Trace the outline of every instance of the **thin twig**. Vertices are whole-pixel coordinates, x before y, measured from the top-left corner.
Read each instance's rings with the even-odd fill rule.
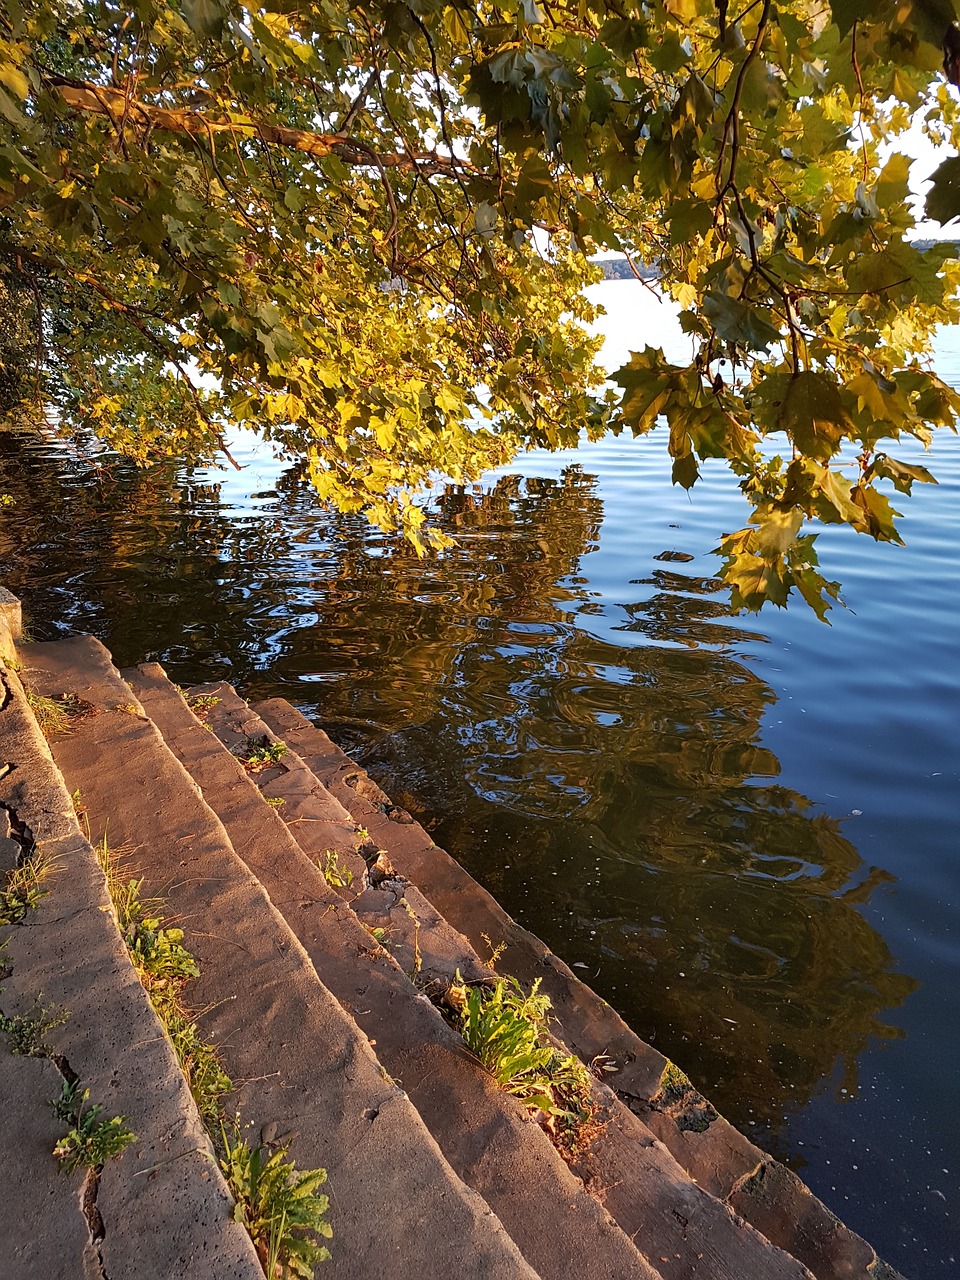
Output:
[[[863,124],[865,97],[865,91],[857,54],[857,37],[858,19],[854,19],[852,31],[851,56],[852,65],[855,72],[859,90],[858,121],[858,131],[860,135],[863,167],[863,181],[866,182],[869,172],[867,145]]]

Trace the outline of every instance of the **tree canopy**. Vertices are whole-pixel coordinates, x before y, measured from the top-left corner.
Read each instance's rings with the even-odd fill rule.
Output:
[[[795,588],[822,617],[839,588],[820,575],[809,521],[841,523],[879,539],[899,541],[891,496],[933,476],[888,452],[905,436],[928,442],[936,426],[956,427],[960,397],[928,363],[933,329],[960,320],[960,267],[949,244],[924,249],[912,243],[911,159],[898,141],[917,117],[932,141],[960,143],[960,110],[947,81],[960,79],[960,35],[948,0],[428,0],[263,0],[140,0],[130,7],[91,0],[4,0],[0,5],[0,412],[36,405],[67,431],[83,426],[134,459],[214,457],[231,425],[250,426],[306,465],[321,498],[404,532],[419,548],[442,540],[413,498],[438,474],[465,481],[529,446],[564,447],[611,430],[645,433],[665,424],[675,483],[692,487],[703,458],[727,459],[751,507],[748,524],[720,544],[735,607],[784,602]],[[691,338],[691,362],[680,366],[647,345],[607,385],[587,326],[596,313],[582,288],[598,275],[589,255],[608,247],[655,267]],[[960,214],[960,155],[941,164],[927,199],[927,214],[943,223]]]

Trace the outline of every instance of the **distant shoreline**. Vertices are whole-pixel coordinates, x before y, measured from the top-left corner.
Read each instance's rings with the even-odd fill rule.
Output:
[[[617,255],[595,261],[601,269],[605,280],[635,280],[637,276],[646,281],[654,281],[659,279],[660,273],[656,266],[649,264],[634,262],[635,272],[625,255]],[[960,240],[924,238],[911,241],[912,246],[923,252],[928,251],[936,245],[948,244],[952,247],[956,256],[960,257]]]

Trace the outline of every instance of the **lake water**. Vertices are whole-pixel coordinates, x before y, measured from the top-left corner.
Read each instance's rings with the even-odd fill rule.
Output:
[[[324,514],[296,475],[250,441],[237,444],[245,470],[140,475],[108,461],[96,472],[57,446],[0,437],[0,490],[16,498],[0,515],[0,581],[22,596],[38,639],[84,628],[100,636],[121,663],[157,658],[180,683],[226,677],[251,696],[283,695],[326,725],[472,872],[621,1011],[638,1032],[679,1063],[724,1114],[797,1170],[831,1206],[912,1280],[958,1275],[960,1230],[960,444],[944,435],[926,461],[942,482],[903,500],[905,547],[877,546],[847,530],[825,529],[818,545],[827,575],[841,579],[847,604],[824,627],[803,607],[731,619],[710,549],[745,518],[732,477],[713,464],[690,496],[671,487],[664,441],[612,439],[563,455],[532,454],[473,488],[440,491],[435,516],[459,543],[440,558],[419,562],[407,548],[353,518]],[[610,362],[648,341],[683,347],[672,312],[633,281],[602,284]],[[960,335],[951,330],[939,342],[940,373],[960,381]]]

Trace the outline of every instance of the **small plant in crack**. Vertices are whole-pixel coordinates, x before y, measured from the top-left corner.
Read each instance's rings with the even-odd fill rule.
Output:
[[[298,1171],[283,1146],[273,1150],[263,1145],[252,1147],[243,1139],[236,1125],[231,1133],[221,1128],[223,1155],[219,1163],[235,1200],[233,1218],[247,1229],[266,1275],[273,1280],[312,1280],[315,1266],[331,1256],[321,1241],[332,1237],[333,1231],[325,1217],[329,1206],[328,1197],[318,1191],[326,1180],[326,1170]]]
[[[279,764],[288,751],[286,743],[281,740],[272,740],[265,736],[249,740],[245,752],[239,753],[238,757],[250,771],[257,771],[270,765]]]
[[[549,997],[539,993],[539,979],[527,994],[514,977],[498,978],[493,984],[465,985],[458,975],[447,994],[447,1004],[454,1009],[458,1029],[468,1047],[504,1090],[516,1096],[527,1108],[545,1113],[551,1133],[555,1135],[558,1126],[576,1129],[593,1115],[590,1073],[581,1061],[553,1046],[546,1037],[549,1012],[552,1006]]]
[[[215,707],[221,703],[222,699],[215,695],[197,695],[191,696],[183,694],[188,707],[199,720],[205,723],[209,712]]]
[[[327,849],[324,854],[323,859],[317,864],[328,884],[335,888],[348,889],[352,886],[354,879],[354,873],[341,862],[339,853],[335,850]]]
[[[487,933],[482,933],[481,936],[487,947],[489,952],[488,958],[482,961],[485,968],[494,971],[498,962],[506,950],[506,942],[501,942],[495,945]]]
[[[60,1098],[52,1103],[56,1117],[72,1127],[56,1144],[53,1153],[60,1163],[62,1171],[71,1173],[81,1168],[98,1169],[110,1159],[119,1157],[127,1147],[136,1140],[136,1135],[127,1127],[125,1116],[115,1116],[107,1120],[100,1119],[104,1109],[99,1104],[88,1105],[89,1091],[81,1089],[78,1081],[70,1083],[65,1080]]]
[[[385,927],[381,927],[364,924],[363,926],[373,940],[382,946],[386,947],[391,930]]]
[[[400,899],[401,906],[413,924],[413,968],[412,973],[407,975],[414,979],[420,975],[422,968],[422,957],[419,942],[421,923],[420,919],[405,897]]]
[[[38,999],[36,1007],[30,1014],[0,1015],[0,1031],[6,1036],[10,1050],[14,1055],[42,1058],[49,1057],[51,1053],[47,1040],[49,1033],[67,1022],[69,1016],[67,1012],[54,1006],[43,1006]]]
[[[285,805],[286,801],[284,797],[264,797],[266,804],[277,809],[281,808]]]
[[[88,708],[86,704],[74,694],[65,693],[55,699],[27,689],[26,696],[28,704],[44,737],[48,738],[69,732],[71,720],[85,713]]]
[[[47,881],[53,869],[53,863],[40,851],[36,849],[7,874],[6,882],[0,893],[0,925],[18,924],[28,911],[37,908],[48,890]]]

